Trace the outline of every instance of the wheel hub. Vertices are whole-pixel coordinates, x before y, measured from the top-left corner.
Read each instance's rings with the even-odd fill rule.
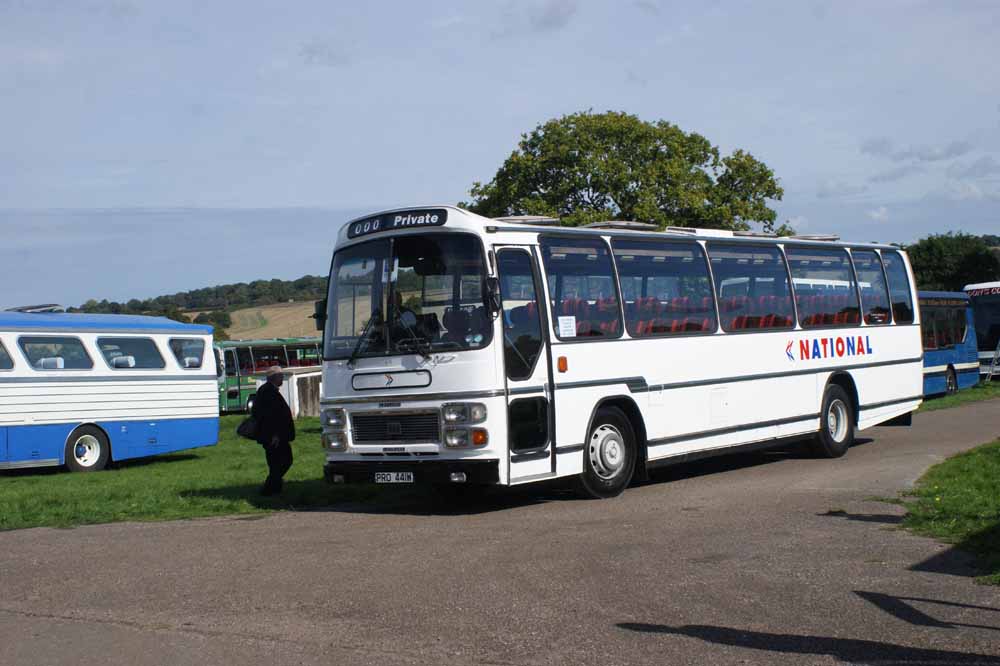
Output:
[[[623,435],[616,428],[608,424],[603,424],[594,431],[589,444],[589,458],[594,471],[601,479],[610,480],[622,472],[625,462],[625,448]]]
[[[846,438],[848,427],[848,415],[847,408],[843,401],[836,399],[831,402],[827,414],[827,425],[829,436],[836,442],[841,442]]]
[[[83,467],[90,467],[97,463],[101,453],[100,444],[94,435],[83,435],[75,441],[74,450],[74,457],[76,462]]]

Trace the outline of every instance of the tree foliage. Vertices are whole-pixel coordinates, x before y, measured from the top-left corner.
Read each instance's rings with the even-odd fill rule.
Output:
[[[1000,280],[1000,260],[992,251],[984,238],[962,233],[932,234],[907,248],[919,289],[935,290],[959,291],[967,284]]]
[[[472,201],[459,204],[488,217],[528,214],[559,217],[563,224],[578,225],[600,220],[627,219],[665,226],[691,226],[740,230],[749,229],[752,222],[760,223],[766,231],[774,231],[776,212],[767,205],[770,200],[780,200],[784,193],[770,168],[740,148],[727,156],[721,156],[719,149],[698,133],[687,133],[667,121],[647,122],[624,112],[591,113],[583,112],[547,121],[522,137],[519,144],[488,183],[475,182],[470,191]]]

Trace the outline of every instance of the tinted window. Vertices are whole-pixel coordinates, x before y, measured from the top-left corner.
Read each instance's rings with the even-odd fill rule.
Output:
[[[925,350],[931,350],[948,348],[964,343],[967,332],[966,305],[963,301],[947,301],[939,299],[931,299],[926,301],[921,298],[921,325],[923,337],[923,345]]]
[[[894,321],[898,324],[914,323],[914,313],[910,285],[905,265],[900,255],[893,251],[882,251],[882,257],[888,279]]]
[[[6,350],[2,342],[0,342],[0,370],[9,370],[13,368],[13,362],[10,356]]]
[[[728,331],[761,329],[792,328],[794,324],[792,297],[785,262],[778,248],[773,246],[753,246],[710,243],[708,249],[714,275],[719,304],[722,327]]]
[[[37,370],[80,369],[90,369],[94,366],[80,339],[67,337],[21,337],[18,341],[21,348],[32,367]]]
[[[250,375],[254,374],[254,364],[250,349],[249,347],[236,347],[237,365],[240,375]]]
[[[198,368],[202,367],[205,345],[204,340],[198,339],[176,338],[169,341],[169,346],[179,365],[183,368]]]
[[[871,250],[852,250],[852,256],[860,287],[865,323],[872,325],[885,324],[890,323],[889,296],[881,261],[877,253]]]
[[[612,243],[621,283],[625,308],[626,329],[634,337],[715,331],[717,327],[711,282],[702,248],[696,243],[667,243],[617,240]]]
[[[579,337],[594,338],[615,338],[621,336],[621,317],[610,254],[605,243],[599,239],[580,239],[546,238],[541,241],[543,261],[549,278],[553,329],[560,339]]]
[[[115,369],[159,369],[165,367],[165,362],[152,339],[146,338],[98,338],[97,345],[109,366]]]
[[[231,349],[225,351],[226,376],[230,377],[234,377],[238,375],[238,365],[236,360],[235,351]]]
[[[273,366],[287,367],[287,361],[284,347],[280,346],[253,346],[252,351],[255,371],[259,373],[266,372],[267,369]]]
[[[534,285],[531,257],[525,252],[518,250],[503,250],[497,254],[500,276],[503,311],[504,349],[507,377],[517,380],[529,378],[542,348],[542,337],[537,298]]]
[[[858,325],[860,319],[858,297],[853,273],[847,251],[840,249],[821,249],[786,246],[786,255],[793,280],[800,325],[804,328],[827,326]]]

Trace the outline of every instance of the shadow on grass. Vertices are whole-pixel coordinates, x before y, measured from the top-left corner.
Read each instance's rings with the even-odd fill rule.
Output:
[[[171,454],[109,462],[106,469],[92,474],[100,474],[133,468],[141,468],[149,465],[188,461],[198,459],[199,455],[185,453]],[[0,477],[30,477],[35,476],[42,477],[69,473],[67,469],[61,466],[51,466],[17,469],[0,470]]]
[[[716,645],[753,649],[772,653],[832,657],[846,663],[876,666],[886,666],[890,664],[950,665],[971,664],[999,664],[1000,660],[994,655],[949,650],[920,648],[885,642],[834,637],[763,632],[708,625],[689,625],[675,626],[627,622],[616,625],[621,629],[641,633],[689,637]]]
[[[972,534],[945,550],[911,566],[909,570],[967,577],[981,577],[981,582],[1000,586],[1000,521],[986,528]]]

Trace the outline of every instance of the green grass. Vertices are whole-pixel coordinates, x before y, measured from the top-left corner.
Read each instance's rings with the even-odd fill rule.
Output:
[[[298,436],[293,445],[295,461],[286,478],[285,491],[280,497],[260,497],[257,491],[266,474],[266,465],[262,448],[255,443],[238,438],[234,431],[242,416],[225,416],[221,420],[219,445],[121,463],[101,472],[72,474],[55,467],[0,473],[0,528],[5,530],[41,526],[68,527],[75,525],[133,520],[141,521],[166,520],[218,515],[257,514],[278,510],[328,506],[338,502],[370,499],[378,492],[371,486],[333,487],[322,479],[323,456],[318,419],[302,419],[297,424]]]
[[[955,545],[961,549],[978,555],[985,574],[979,581],[1000,586],[1000,440],[997,441],[955,456],[931,468],[906,495],[911,499],[906,504],[909,512],[903,522],[904,527]]]
[[[993,381],[988,383],[981,383],[974,387],[962,390],[952,395],[931,398],[923,402],[919,411],[923,412],[949,408],[980,401],[1000,398],[1000,381]]]

